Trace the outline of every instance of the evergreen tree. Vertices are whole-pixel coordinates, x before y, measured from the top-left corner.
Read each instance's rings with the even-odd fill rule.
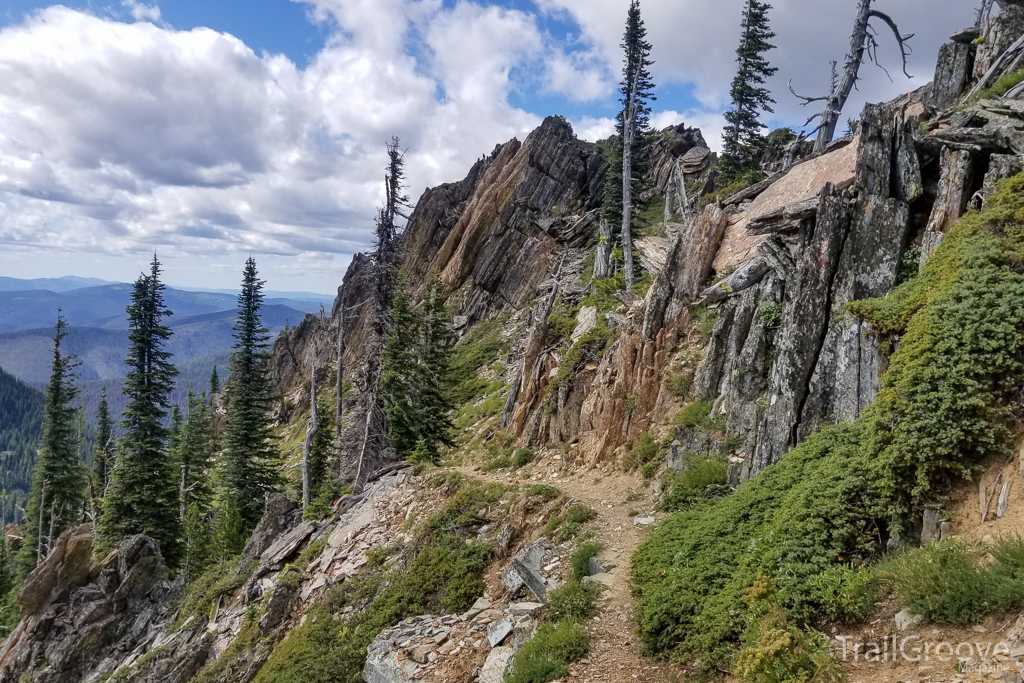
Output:
[[[213,453],[212,449],[210,409],[203,394],[195,394],[189,386],[186,413],[183,421],[182,434],[178,448],[178,463],[180,471],[179,511],[183,521],[189,507],[196,507],[200,515],[206,516],[212,506],[213,490],[210,478]]]
[[[221,383],[218,375],[217,366],[214,365],[211,373],[210,382],[210,392],[211,402],[214,395],[219,394],[221,390]]]
[[[264,281],[259,279],[254,259],[250,257],[246,263],[234,331],[235,342],[231,359],[231,375],[228,381],[229,401],[223,460],[223,478],[227,491],[246,530],[252,530],[262,515],[267,494],[278,489],[280,482],[278,471],[280,460],[272,429],[272,404],[268,360],[269,333],[261,321]]]
[[[740,44],[737,50],[738,69],[731,86],[732,109],[725,114],[727,125],[723,135],[722,175],[726,182],[736,179],[746,174],[760,174],[760,158],[763,151],[765,138],[761,131],[767,127],[760,120],[761,112],[773,113],[774,100],[765,84],[779,69],[770,65],[764,55],[775,47],[769,41],[777,35],[770,30],[768,14],[772,6],[761,0],[747,0],[744,11]]]
[[[94,496],[100,500],[105,494],[107,487],[113,451],[113,422],[110,416],[105,386],[102,390],[97,410],[97,426],[96,449],[93,466],[93,476]]]
[[[20,613],[16,598],[13,562],[5,538],[1,538],[0,543],[0,640],[7,637],[17,625],[20,618]]]
[[[421,332],[419,374],[420,378],[419,415],[419,436],[431,461],[437,461],[439,445],[453,446],[451,410],[455,407],[450,394],[451,350],[454,343],[454,336],[451,326],[449,312],[441,295],[440,284],[435,278],[431,285],[423,305]]]
[[[188,506],[183,520],[183,546],[181,570],[182,577],[187,584],[202,574],[211,562],[213,550],[213,537],[210,521],[207,516],[202,513],[198,505],[193,504]]]
[[[66,334],[67,323],[62,314],[58,312],[50,377],[45,396],[43,433],[24,522],[22,547],[18,564],[22,574],[27,574],[37,563],[46,556],[61,533],[81,520],[85,494],[85,469],[80,458],[78,448],[77,410],[73,402],[79,392],[75,385],[77,361],[74,355],[63,355],[61,346]]]
[[[414,450],[419,433],[419,415],[417,410],[419,373],[416,350],[420,325],[417,317],[412,310],[408,294],[403,284],[400,280],[395,286],[390,316],[390,332],[384,345],[381,384],[381,394],[391,440],[398,454],[403,457]]]
[[[154,254],[149,275],[142,274],[134,284],[128,309],[129,349],[126,364],[129,368],[123,387],[128,403],[122,415],[120,449],[102,514],[101,535],[108,543],[117,543],[126,536],[139,533],[148,535],[159,543],[162,553],[170,566],[176,566],[178,558],[179,518],[177,469],[164,447],[169,431],[164,425],[176,371],[170,360],[171,354],[163,349],[173,332],[162,321],[172,313],[164,306],[164,287],[160,280],[160,263]]]
[[[449,411],[453,408],[448,388],[450,353],[453,337],[445,306],[436,281],[431,286],[423,304],[418,311],[412,310],[408,294],[402,283],[397,284],[390,316],[391,328],[384,350],[381,386],[390,437],[399,455],[411,459],[436,461],[440,444],[452,445]]]

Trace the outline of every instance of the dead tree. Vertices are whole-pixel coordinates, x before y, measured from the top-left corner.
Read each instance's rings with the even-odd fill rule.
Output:
[[[635,283],[634,263],[632,249],[631,227],[633,210],[632,193],[633,176],[632,159],[633,148],[636,135],[637,120],[637,99],[640,77],[642,68],[638,66],[630,88],[627,107],[623,115],[623,178],[622,201],[622,234],[625,286],[628,291]]]
[[[991,15],[995,0],[982,0],[980,7],[978,8],[975,26],[981,31],[981,35],[987,39],[991,24]]]
[[[395,137],[387,144],[388,162],[385,178],[386,200],[376,219],[376,244],[372,258],[374,289],[370,314],[368,352],[365,367],[365,403],[366,417],[353,486],[353,493],[359,493],[366,459],[371,456],[381,460],[387,444],[386,424],[381,406],[380,387],[384,343],[390,331],[390,312],[399,265],[399,230],[396,217],[405,216],[404,211],[409,205],[409,197],[404,194],[404,160],[405,150],[401,148],[399,138]]]
[[[873,0],[858,0],[858,11],[851,39],[851,44],[841,77],[838,77],[833,66],[832,88],[827,96],[809,97],[797,94],[790,81],[789,89],[793,95],[804,101],[805,106],[813,102],[825,101],[824,109],[807,120],[805,127],[820,118],[819,123],[815,129],[817,136],[814,152],[822,151],[833,139],[843,109],[859,78],[859,71],[866,57],[889,75],[877,60],[878,41],[876,32],[871,24],[871,19],[879,19],[891,29],[900,48],[903,72],[908,78],[912,78],[907,71],[907,60],[910,53],[909,41],[914,34],[903,34],[890,16],[871,7]]]
[[[311,371],[311,385],[310,390],[311,416],[307,423],[307,427],[303,447],[302,474],[302,498],[304,507],[309,506],[311,501],[311,462],[310,462],[313,440],[320,428],[317,411],[316,380],[316,367],[313,363]]]

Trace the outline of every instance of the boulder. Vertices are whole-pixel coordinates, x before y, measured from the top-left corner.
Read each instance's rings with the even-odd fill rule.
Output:
[[[547,590],[541,568],[547,545],[546,539],[540,538],[518,552],[503,573],[502,578],[505,585],[511,595],[517,595],[525,585],[541,602],[546,603],[547,599]]]
[[[513,631],[513,624],[507,619],[500,619],[489,624],[487,628],[487,635],[488,641],[492,648],[501,645],[504,641]]]
[[[492,649],[484,663],[476,683],[503,683],[506,673],[509,668],[514,655],[514,651],[512,647],[503,646]]]
[[[18,603],[23,617],[33,616],[39,613],[45,605],[64,596],[71,590],[85,584],[88,580],[91,568],[92,538],[88,525],[83,525],[63,533],[50,553],[27,578],[18,596]]]
[[[923,617],[912,613],[907,609],[903,609],[895,615],[895,622],[897,630],[901,632],[918,625],[923,622]]]
[[[597,308],[593,306],[586,306],[581,308],[577,316],[577,325],[571,335],[571,339],[574,343],[581,338],[596,326],[598,321],[598,315]]]

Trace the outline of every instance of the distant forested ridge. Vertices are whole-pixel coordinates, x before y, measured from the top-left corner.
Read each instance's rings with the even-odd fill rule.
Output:
[[[0,518],[5,523],[17,520],[25,503],[30,486],[37,445],[41,436],[44,398],[42,393],[21,382],[0,368]]]

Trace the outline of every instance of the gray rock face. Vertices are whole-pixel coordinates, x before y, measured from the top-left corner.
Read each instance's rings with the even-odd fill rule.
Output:
[[[21,595],[22,621],[0,647],[0,679],[30,683],[69,683],[87,680],[113,671],[136,646],[152,637],[155,625],[165,616],[179,587],[167,583],[167,571],[155,542],[144,535],[129,537],[103,564],[91,565],[92,539],[87,527],[65,531],[52,553],[31,574]],[[190,677],[196,668],[181,662],[168,670],[163,680],[180,681],[182,676]],[[203,662],[206,652],[196,647],[189,660]]]
[[[953,37],[953,41],[945,44],[940,49],[934,79],[927,91],[925,100],[928,105],[936,109],[941,109],[955,103],[956,99],[966,91],[969,84],[974,66],[975,48],[971,40],[964,40],[969,36],[969,32],[961,32]]]

